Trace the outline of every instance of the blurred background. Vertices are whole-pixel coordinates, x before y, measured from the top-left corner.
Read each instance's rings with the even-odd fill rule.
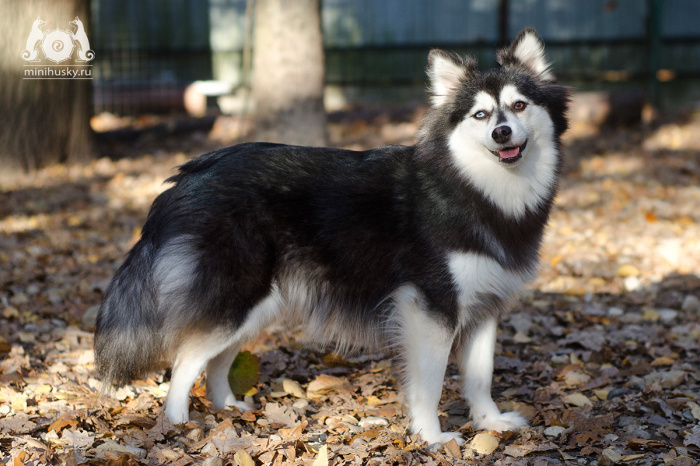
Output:
[[[83,161],[102,156],[117,158],[132,154],[133,144],[144,138],[197,133],[220,145],[253,138],[299,144],[361,146],[382,144],[382,139],[365,140],[347,128],[383,113],[385,119],[412,121],[419,117],[424,96],[426,58],[430,48],[437,47],[477,57],[482,68],[494,67],[496,49],[510,42],[524,26],[534,26],[545,42],[557,78],[578,90],[571,114],[574,124],[632,125],[657,121],[660,115],[692,113],[700,100],[700,3],[695,0],[435,0],[303,0],[106,0],[2,1],[2,21],[6,32],[0,52],[0,110],[8,122],[0,130],[0,157],[7,169],[33,170],[56,162]],[[74,16],[81,17],[95,58],[82,66],[90,71],[90,80],[25,79],[27,63],[19,58],[36,17],[47,21],[42,30],[67,29]],[[394,134],[393,142],[411,142],[411,134]]]

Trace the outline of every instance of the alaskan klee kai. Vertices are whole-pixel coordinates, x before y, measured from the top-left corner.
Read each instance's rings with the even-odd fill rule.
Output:
[[[413,431],[432,444],[462,438],[458,433],[441,432],[438,409],[448,357],[454,351],[461,373],[464,392],[476,429],[510,430],[527,424],[518,412],[501,413],[490,395],[498,318],[516,302],[520,291],[536,270],[540,245],[555,193],[561,164],[560,137],[567,127],[568,90],[556,84],[545,57],[543,43],[533,29],[524,29],[510,46],[497,53],[498,68],[479,72],[476,61],[434,49],[429,56],[430,105],[414,146],[391,146],[362,151],[255,143],[238,145],[203,155],[181,166],[178,174],[167,180],[175,184],[155,199],[139,240],[112,281],[99,312],[95,344],[97,374],[108,384],[123,385],[170,360],[174,369],[164,411],[173,423],[188,421],[189,392],[198,376],[205,370],[207,394],[215,410],[231,406],[252,409],[233,395],[226,375],[241,346],[268,325],[281,319],[300,322],[311,339],[343,349],[392,349],[400,362]]]

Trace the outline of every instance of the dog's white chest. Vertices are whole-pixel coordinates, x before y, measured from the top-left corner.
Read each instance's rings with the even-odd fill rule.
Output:
[[[448,254],[448,263],[452,279],[458,290],[458,303],[461,310],[465,310],[479,303],[485,295],[494,295],[505,301],[509,301],[518,295],[522,289],[526,281],[530,279],[530,274],[526,272],[518,272],[505,269],[494,260],[487,256],[475,253],[453,252]]]

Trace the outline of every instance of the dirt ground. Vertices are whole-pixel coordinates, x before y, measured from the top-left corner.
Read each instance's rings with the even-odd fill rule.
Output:
[[[517,306],[500,324],[493,395],[502,410],[518,410],[531,421],[528,427],[502,434],[474,431],[460,394],[456,365],[449,365],[439,412],[443,429],[461,431],[468,443],[431,447],[406,433],[408,419],[390,354],[368,354],[349,358],[299,344],[295,332],[271,329],[246,347],[256,356],[246,359],[253,380],[245,389],[258,410],[210,412],[201,380],[192,393],[192,420],[184,426],[172,426],[161,414],[170,376],[164,370],[103,397],[94,374],[92,347],[95,314],[108,282],[139,234],[149,206],[177,165],[206,150],[232,143],[250,124],[220,117],[209,133],[141,135],[128,142],[101,142],[102,153],[130,156],[119,160],[102,158],[84,167],[53,166],[37,173],[4,180],[0,186],[0,463],[18,465],[53,464],[307,464],[312,465],[377,464],[654,464],[691,465],[700,462],[700,140],[700,118],[689,116],[657,124],[604,131],[577,123],[566,136],[566,168],[543,248],[540,272]],[[359,110],[331,115],[328,128],[332,145],[359,149],[390,143],[412,143],[421,108],[386,111]]]

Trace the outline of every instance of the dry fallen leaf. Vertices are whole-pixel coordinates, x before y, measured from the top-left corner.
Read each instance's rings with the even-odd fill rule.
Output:
[[[50,431],[54,431],[59,434],[64,428],[70,428],[75,427],[79,424],[78,420],[74,419],[72,413],[67,413],[59,418],[49,425],[48,430]]]
[[[443,447],[448,456],[458,460],[462,460],[462,456],[461,449],[455,439],[452,439],[444,444]]]
[[[243,450],[238,450],[233,456],[234,459],[239,466],[255,466],[255,463],[250,454]]]
[[[481,459],[472,447],[428,449],[418,436],[407,435],[408,411],[399,390],[400,365],[392,365],[392,354],[372,351],[348,357],[299,345],[298,332],[289,328],[268,331],[245,347],[261,359],[250,375],[246,399],[258,411],[211,410],[201,378],[190,393],[190,423],[174,426],[161,417],[171,372],[159,370],[104,397],[94,371],[92,331],[101,300],[117,267],[138,238],[151,201],[168,186],[161,181],[211,142],[204,133],[196,135],[145,137],[120,160],[102,159],[75,166],[58,165],[0,183],[0,457],[12,464],[82,464],[108,462],[121,465],[154,464],[219,466],[239,463],[233,456],[243,450],[255,464],[313,464],[325,444],[329,464],[457,464],[458,450],[469,462]],[[527,461],[610,463],[620,455],[619,464],[694,464],[699,450],[697,382],[693,368],[700,365],[697,348],[700,331],[700,218],[697,207],[700,196],[700,119],[690,117],[682,121],[596,133],[573,121],[569,132],[563,177],[541,250],[544,265],[499,330],[493,385],[494,399],[504,411],[520,410],[530,421],[530,427],[498,436],[492,459],[506,464]],[[367,109],[353,109],[332,114],[328,128],[335,146],[361,149],[382,144],[400,133],[407,144],[416,132],[415,109],[367,114]],[[461,390],[457,365],[449,365],[439,408],[444,429],[475,436]],[[213,134],[218,139],[227,127],[252,127],[252,122],[219,115]],[[172,116],[111,117],[125,124],[170,123]],[[283,422],[271,422],[264,407],[277,402]],[[375,417],[388,423],[363,431],[358,421]],[[305,400],[307,385],[315,398]]]
[[[489,455],[495,451],[498,446],[500,442],[499,438],[489,433],[478,433],[472,440],[469,445],[475,451],[480,454],[485,455]]]
[[[307,390],[307,395],[309,399],[317,399],[331,391],[352,391],[353,388],[347,379],[328,375],[326,374],[319,374],[313,381],[309,383]]]
[[[327,445],[324,445],[319,449],[318,454],[314,461],[312,466],[329,466],[328,449]]]
[[[567,395],[562,398],[564,403],[581,407],[588,406],[593,406],[593,405],[589,398],[581,393],[576,393]]]

